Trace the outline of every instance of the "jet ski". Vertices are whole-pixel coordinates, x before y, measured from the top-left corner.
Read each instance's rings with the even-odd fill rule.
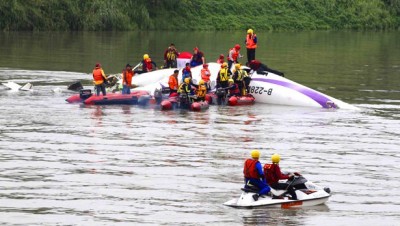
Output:
[[[243,191],[239,198],[232,199],[224,203],[224,205],[237,208],[269,207],[273,207],[288,208],[297,207],[312,206],[319,205],[325,203],[329,199],[331,190],[327,187],[321,187],[309,181],[302,176],[295,176],[292,180],[288,180],[286,183],[294,188],[297,196],[297,200],[292,200],[290,196],[286,190],[276,190],[272,188],[269,195],[260,196],[256,202],[252,196],[257,193],[258,193],[258,189],[254,186],[246,186],[241,190]]]

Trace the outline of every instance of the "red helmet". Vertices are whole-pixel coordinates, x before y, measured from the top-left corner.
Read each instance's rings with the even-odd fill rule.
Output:
[[[241,50],[239,49],[241,48],[239,44],[236,44],[234,48],[237,50]]]
[[[198,51],[199,50],[197,46],[196,48],[195,46],[194,51]]]
[[[224,59],[224,54],[220,54],[219,59]]]
[[[100,63],[96,63],[95,66],[96,67],[101,67],[101,64]]]
[[[207,68],[208,66],[208,64],[203,64],[203,68]]]

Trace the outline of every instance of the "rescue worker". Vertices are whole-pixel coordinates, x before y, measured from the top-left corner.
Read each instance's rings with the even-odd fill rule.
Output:
[[[228,97],[235,96],[241,96],[240,90],[238,86],[234,81],[233,79],[229,79],[228,82],[228,86],[227,88],[229,92],[228,95]]]
[[[235,47],[230,49],[228,55],[228,68],[231,69],[233,63],[237,64],[238,62],[238,58],[243,56],[240,55],[240,48],[241,48],[239,44],[236,44]]]
[[[272,164],[266,164],[264,165],[264,169],[265,177],[271,187],[275,189],[279,189],[288,190],[292,200],[297,200],[297,196],[293,187],[294,186],[290,186],[290,184],[286,183],[280,183],[279,180],[288,179],[292,179],[294,178],[294,174],[283,174],[280,169],[279,165],[280,159],[280,155],[279,155],[275,153],[271,156]],[[294,173],[297,174],[299,173]]]
[[[224,56],[225,55],[221,54],[220,55],[216,62],[222,65],[225,61],[224,60]]]
[[[253,60],[255,59],[255,53],[257,46],[257,37],[253,30],[248,28],[245,43],[246,43],[247,55],[247,63],[249,63]]]
[[[228,69],[228,65],[225,61],[221,66],[221,68],[218,74],[216,81],[217,85],[215,86],[218,88],[227,88],[228,86],[228,80],[229,80],[231,75],[231,71]]]
[[[207,92],[207,88],[204,81],[202,80],[200,80],[196,91],[197,101],[205,101],[205,99]]]
[[[266,74],[266,72],[270,72],[281,76],[284,77],[284,73],[273,69],[268,67],[266,64],[262,64],[260,61],[256,60],[252,60],[249,65],[250,68],[255,71],[259,74]]]
[[[174,44],[172,42],[169,47],[165,50],[164,55],[164,67],[167,68],[176,68],[177,66],[177,58],[179,54],[179,53],[176,48]]]
[[[189,108],[192,101],[190,96],[193,95],[193,91],[190,84],[191,83],[191,79],[188,77],[189,78],[185,78],[183,83],[180,85],[178,89],[180,106],[182,108]]]
[[[203,69],[201,71],[201,78],[204,82],[206,87],[207,87],[207,91],[211,89],[210,83],[210,79],[211,73],[209,69],[208,68],[208,64],[204,64],[203,67]]]
[[[252,150],[251,153],[251,159],[246,159],[243,170],[245,182],[245,188],[252,185],[258,187],[259,191],[260,190],[258,194],[253,194],[253,198],[256,202],[258,200],[259,196],[264,195],[265,195],[270,192],[270,187],[267,185],[265,177],[262,168],[260,161],[259,163],[260,151],[258,150]]]
[[[156,63],[153,61],[151,59],[148,54],[144,54],[143,56],[142,67],[142,73],[150,72],[157,69]]]
[[[185,68],[182,69],[182,83],[184,83],[184,79],[187,78],[188,78],[192,79],[192,75],[191,70],[190,63],[186,63]]]
[[[178,89],[178,78],[179,70],[174,70],[174,73],[171,75],[170,75],[168,83],[170,91],[170,95],[171,97],[172,93],[177,93]]]
[[[205,64],[205,62],[204,53],[200,51],[199,51],[198,47],[195,47],[194,50],[192,57],[191,56],[190,66],[193,67],[200,65]]]
[[[122,84],[123,82],[122,94],[130,94],[131,92],[130,90],[132,86],[131,81],[132,83],[132,78],[134,74],[134,73],[130,64],[127,64],[125,68],[122,72]]]
[[[104,97],[106,94],[106,90],[105,83],[107,83],[107,78],[102,68],[100,63],[96,63],[95,67],[93,71],[93,81],[95,85],[96,90],[98,97],[100,94],[100,90],[102,93]]]
[[[245,93],[244,92],[244,77],[247,76],[247,72],[245,70],[241,69],[241,65],[239,64],[235,64],[235,71],[232,77],[234,81],[238,86],[241,94]]]

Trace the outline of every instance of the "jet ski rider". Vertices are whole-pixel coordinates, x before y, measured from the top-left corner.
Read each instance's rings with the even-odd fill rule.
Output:
[[[253,200],[257,201],[260,195],[265,195],[270,192],[270,187],[267,185],[265,176],[264,175],[262,168],[260,161],[259,163],[260,151],[258,150],[252,150],[251,153],[251,159],[246,159],[245,163],[244,164],[244,170],[243,170],[245,181],[245,188],[251,185],[253,185],[259,188],[259,193],[253,195]]]
[[[297,196],[294,189],[290,184],[286,183],[279,183],[279,180],[288,179],[294,179],[294,175],[300,175],[297,173],[291,174],[283,174],[280,169],[279,165],[280,159],[280,155],[275,153],[271,156],[272,164],[265,164],[264,167],[265,176],[268,183],[272,188],[277,189],[287,190],[291,196],[292,200],[297,200]]]

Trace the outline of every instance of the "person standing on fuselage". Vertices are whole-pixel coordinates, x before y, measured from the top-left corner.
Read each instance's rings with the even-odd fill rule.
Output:
[[[228,55],[228,69],[230,70],[232,66],[232,64],[237,64],[238,62],[238,58],[241,57],[240,52],[240,48],[241,48],[239,44],[236,44],[235,47],[230,49]]]
[[[245,182],[245,187],[251,185],[255,186],[259,188],[259,193],[253,195],[253,199],[256,201],[258,200],[259,196],[264,195],[270,192],[270,187],[267,185],[265,177],[262,168],[260,161],[259,163],[260,151],[258,150],[252,150],[251,153],[251,159],[246,159],[243,170]]]
[[[195,47],[194,50],[190,63],[190,66],[193,67],[200,65],[205,64],[205,62],[204,53],[200,51],[198,47]]]
[[[169,47],[165,50],[164,55],[164,67],[167,68],[176,68],[177,66],[177,58],[179,54],[179,53],[176,48],[174,44],[172,42]]]
[[[253,30],[252,29],[248,29],[246,39],[245,41],[247,50],[247,64],[248,64],[253,60],[255,60],[255,54],[257,46],[257,37]]]
[[[142,64],[142,73],[150,72],[158,69],[157,68],[157,67],[155,62],[150,58],[148,54],[144,54]]]

